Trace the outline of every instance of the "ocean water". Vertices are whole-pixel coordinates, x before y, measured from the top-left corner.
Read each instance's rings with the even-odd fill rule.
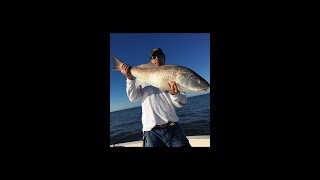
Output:
[[[179,118],[179,122],[181,126],[184,130],[187,136],[198,135],[210,135],[210,93],[206,94],[187,98],[187,103],[184,107],[180,108],[176,108],[176,112]],[[133,141],[142,140],[142,128],[141,117],[142,111],[141,106],[139,107],[112,112],[110,112],[110,144],[120,143]]]

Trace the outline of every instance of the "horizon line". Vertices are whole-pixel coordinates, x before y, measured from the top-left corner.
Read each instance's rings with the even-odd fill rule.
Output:
[[[109,113],[114,112],[125,110],[135,108],[143,106],[141,104],[137,106],[124,109],[117,110],[113,111],[109,111],[111,112]],[[209,93],[195,95],[191,96],[187,96],[190,97],[200,96],[203,95],[210,94],[210,92],[207,92]]]

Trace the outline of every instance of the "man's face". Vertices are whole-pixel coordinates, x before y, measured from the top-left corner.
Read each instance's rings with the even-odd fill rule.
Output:
[[[151,64],[155,64],[159,66],[166,64],[165,63],[165,59],[164,55],[154,55],[156,56],[152,56],[150,62]]]

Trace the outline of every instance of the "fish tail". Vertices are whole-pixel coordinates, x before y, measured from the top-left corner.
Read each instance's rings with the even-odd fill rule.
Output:
[[[113,71],[120,71],[121,69],[121,65],[122,67],[123,62],[116,57],[114,56],[112,56],[112,57],[114,61]]]

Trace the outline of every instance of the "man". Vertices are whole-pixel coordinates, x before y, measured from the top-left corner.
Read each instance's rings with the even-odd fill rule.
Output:
[[[123,64],[121,72],[127,77],[126,84],[126,90],[128,98],[132,102],[136,101],[141,98],[142,104],[142,121],[144,138],[143,139],[145,147],[191,147],[191,146],[183,130],[178,122],[179,120],[178,116],[176,115],[175,108],[181,108],[187,103],[187,99],[185,93],[180,92],[177,87],[176,83],[173,81],[168,83],[170,91],[163,91],[146,83],[143,84],[136,87],[135,80],[133,76],[130,72],[130,68],[127,64]],[[150,63],[156,65],[161,66],[165,64],[165,55],[161,48],[153,48],[150,53]]]

